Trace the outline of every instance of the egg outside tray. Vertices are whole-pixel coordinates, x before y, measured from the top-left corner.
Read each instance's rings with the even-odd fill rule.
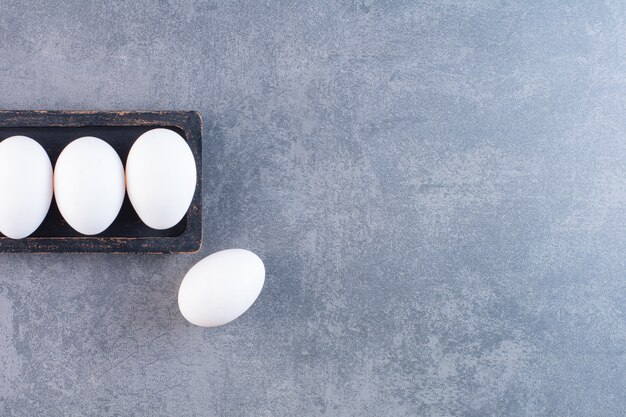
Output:
[[[15,135],[28,136],[40,143],[49,155],[53,166],[63,148],[73,140],[85,136],[95,136],[109,143],[116,151],[124,163],[132,145],[139,136],[149,130],[160,127],[174,130],[186,140],[194,156],[197,172],[197,184],[191,204],[184,218],[174,227],[164,230],[151,229],[140,220],[126,195],[120,212],[111,226],[100,234],[93,236],[84,236],[72,229],[62,217],[53,198],[49,212],[40,227],[29,237],[18,240],[8,238],[0,234],[0,252],[58,253],[63,252],[122,253],[191,253],[200,250],[202,235],[202,200],[201,196],[202,182],[202,131],[200,113],[191,111],[0,111],[0,140]]]

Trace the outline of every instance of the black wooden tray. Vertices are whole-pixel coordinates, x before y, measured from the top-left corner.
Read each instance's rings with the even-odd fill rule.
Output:
[[[185,217],[175,227],[164,230],[152,230],[141,221],[126,196],[119,215],[108,229],[96,236],[84,236],[72,229],[62,217],[53,199],[48,215],[33,235],[19,240],[10,239],[0,234],[0,252],[56,252],[147,253],[188,253],[198,251],[201,245],[202,233],[202,206],[201,185],[202,181],[201,134],[201,118],[199,113],[191,111],[150,111],[146,112],[122,111],[0,111],[0,140],[16,135],[28,136],[40,143],[48,153],[53,166],[63,148],[73,140],[83,136],[95,136],[109,143],[118,153],[125,164],[128,153],[135,140],[143,133],[151,129],[161,127],[175,130],[187,140],[195,159],[197,171],[197,185],[191,205]]]

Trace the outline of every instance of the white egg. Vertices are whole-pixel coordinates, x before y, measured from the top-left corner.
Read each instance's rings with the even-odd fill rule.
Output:
[[[196,187],[196,166],[192,152],[185,140],[177,133],[169,129],[159,128],[148,131],[141,135],[133,145],[129,153],[126,164],[126,179],[129,198],[135,210],[143,222],[150,227],[156,229],[165,229],[175,226],[185,215],[191,203]]]
[[[102,232],[110,226],[117,216],[121,208],[125,194],[123,165],[116,151],[107,143],[100,139],[93,137],[83,137],[73,141],[64,148],[56,163],[54,173],[55,200],[62,215],[69,225],[77,231],[86,235],[94,235]]]
[[[19,239],[29,236],[40,226],[47,214],[52,200],[53,190],[53,174],[51,162],[46,152],[41,145],[31,138],[23,136],[13,136],[0,142],[0,232],[13,239]]]
[[[209,327],[221,326],[234,320],[244,313],[254,302],[261,292],[265,279],[265,270],[263,262],[256,254],[244,249],[228,249],[211,254],[193,266],[183,279],[179,289],[178,298],[179,309],[186,320],[198,326]]]

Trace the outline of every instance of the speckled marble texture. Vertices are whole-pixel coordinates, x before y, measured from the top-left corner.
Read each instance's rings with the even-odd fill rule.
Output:
[[[623,1],[552,2],[442,1],[98,1],[0,0],[0,107],[8,109],[195,109],[204,116],[204,247],[195,255],[0,255],[0,416],[618,416],[626,409],[626,14]],[[263,258],[269,275],[259,301],[236,322],[218,329],[203,329],[187,324],[176,309],[176,288],[191,265],[213,251],[233,247],[252,249]]]

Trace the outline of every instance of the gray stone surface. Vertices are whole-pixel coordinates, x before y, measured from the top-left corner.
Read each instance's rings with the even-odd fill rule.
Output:
[[[0,415],[5,416],[496,416],[622,416],[626,406],[626,18],[623,2],[383,1],[93,1],[0,0],[0,107],[11,109],[191,109],[202,111],[205,124],[204,247],[195,255],[0,255]],[[269,276],[258,302],[242,318],[223,328],[203,329],[187,324],[177,311],[176,290],[185,272],[204,255],[229,247],[249,248],[264,258]]]

